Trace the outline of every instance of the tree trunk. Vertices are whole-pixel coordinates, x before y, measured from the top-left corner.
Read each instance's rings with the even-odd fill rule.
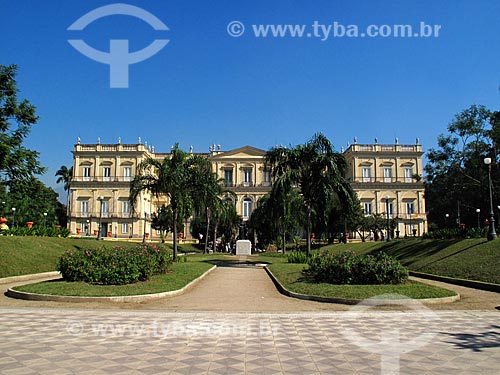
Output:
[[[213,242],[213,251],[215,254],[216,250],[216,246],[217,230],[217,221],[215,225],[214,225]]]
[[[172,207],[173,215],[173,261],[175,262],[177,259],[177,214],[178,216],[177,210],[176,208]]]
[[[206,211],[206,219],[207,225],[205,235],[204,246],[203,253],[206,254],[207,252],[209,236],[209,229],[211,216],[210,209],[207,207],[205,211]]]
[[[307,238],[307,256],[309,256],[311,252],[311,238],[310,234],[311,228],[311,209],[308,205],[307,207],[307,226],[306,230]]]

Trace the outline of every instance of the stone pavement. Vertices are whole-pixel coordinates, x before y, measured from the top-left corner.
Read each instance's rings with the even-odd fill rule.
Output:
[[[18,309],[0,308],[0,372],[5,375],[33,374],[80,374],[84,375],[113,374],[372,374],[498,374],[500,361],[500,327],[497,312],[473,311],[430,312],[430,310],[401,312],[391,311],[284,313],[250,313],[87,310],[65,309]]]
[[[500,374],[500,313],[494,308],[500,306],[500,294],[446,285],[462,293],[462,301],[450,304],[411,307],[403,311],[382,311],[362,306],[347,306],[292,299],[278,293],[264,270],[257,268],[232,268],[220,267],[210,274],[192,290],[181,296],[142,303],[67,303],[22,301],[0,296],[0,374],[282,374]],[[11,285],[0,285],[4,290]]]

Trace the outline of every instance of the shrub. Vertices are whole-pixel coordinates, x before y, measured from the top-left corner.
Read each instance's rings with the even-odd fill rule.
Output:
[[[108,249],[104,248],[96,249],[81,249],[66,251],[60,258],[58,262],[58,269],[62,274],[63,278],[68,281],[81,281],[95,284],[114,285],[123,285],[148,280],[152,275],[166,273],[172,263],[172,258],[166,248],[153,245],[141,245],[130,248],[125,248],[118,246]]]
[[[306,253],[299,251],[293,251],[287,253],[287,259],[288,263],[302,263],[304,264],[308,262],[308,258]]]
[[[334,284],[398,284],[407,281],[408,277],[408,271],[400,262],[384,253],[380,253],[375,256],[361,256],[349,251],[345,251],[339,254],[326,251],[315,254],[308,260],[309,268],[306,272],[317,282],[324,282]]]
[[[51,237],[67,237],[72,233],[66,228],[47,227],[39,226],[34,226],[31,228],[20,226],[8,229],[4,229],[0,231],[0,235],[13,236],[28,236]]]

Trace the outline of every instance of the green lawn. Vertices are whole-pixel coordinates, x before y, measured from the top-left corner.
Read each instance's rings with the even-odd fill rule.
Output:
[[[340,251],[348,249],[357,252],[365,254],[383,251],[397,259],[410,270],[444,276],[495,283],[500,284],[500,240],[490,241],[483,239],[441,240],[402,239],[389,242],[373,242],[331,245],[327,247]]]
[[[286,289],[292,292],[308,295],[333,298],[354,299],[364,299],[373,297],[384,294],[398,294],[415,299],[445,297],[457,295],[453,291],[414,282],[398,285],[336,285],[324,283],[315,283],[305,279],[302,270],[307,266],[303,264],[293,264],[274,260],[276,261],[267,267]]]
[[[166,274],[153,276],[150,280],[127,285],[93,285],[81,282],[69,282],[58,280],[25,285],[13,288],[16,290],[33,293],[57,295],[82,296],[95,296],[99,297],[108,296],[123,296],[158,293],[171,291],[180,289],[201,275],[214,265],[206,262],[204,257],[195,256],[188,258],[187,262],[174,263],[170,272]]]
[[[0,236],[0,278],[4,277],[55,271],[58,258],[64,251],[72,249],[103,246],[107,247],[118,246],[133,246],[137,243],[114,241],[96,241],[95,239],[73,238],[29,237],[7,236]],[[197,248],[190,244],[183,244],[178,247],[180,252],[187,251],[185,252],[195,251]]]

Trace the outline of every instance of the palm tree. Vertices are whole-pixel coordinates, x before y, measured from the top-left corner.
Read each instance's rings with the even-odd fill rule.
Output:
[[[135,203],[139,195],[144,191],[149,191],[158,198],[165,195],[169,200],[169,204],[172,210],[173,219],[173,223],[177,223],[182,215],[192,207],[194,180],[193,175],[196,168],[196,163],[199,163],[200,157],[192,156],[178,148],[178,143],[172,149],[170,155],[161,160],[148,158],[139,164],[137,174],[131,182],[130,193],[129,199],[132,207],[135,207]],[[178,230],[177,225],[173,225],[173,259],[177,260]]]
[[[70,214],[70,188],[72,180],[73,174],[73,167],[72,165],[69,169],[66,165],[62,165],[59,170],[55,173],[55,176],[59,176],[57,180],[56,179],[56,184],[63,183],[64,191],[67,191],[66,204],[66,213],[69,218]]]
[[[196,210],[200,211],[204,211],[206,223],[206,228],[204,248],[203,252],[206,253],[209,237],[209,230],[212,218],[218,216],[220,211],[225,209],[223,198],[223,196],[234,195],[234,193],[223,188],[224,179],[218,179],[216,174],[212,172],[210,161],[205,158],[201,157],[193,164],[197,166],[194,170],[195,172],[193,176],[193,203]],[[215,226],[215,235],[216,237],[216,226]],[[214,237],[214,246],[216,238]]]
[[[323,213],[327,201],[336,195],[345,208],[350,209],[353,205],[354,192],[344,177],[347,169],[347,163],[343,155],[334,151],[330,142],[322,133],[314,135],[312,139],[305,144],[296,146],[292,148],[276,147],[266,153],[266,162],[270,167],[274,181],[271,196],[282,196],[287,191],[296,188],[303,199],[306,220],[307,246],[307,254],[310,255],[311,245],[311,217],[314,210],[318,214]]]

